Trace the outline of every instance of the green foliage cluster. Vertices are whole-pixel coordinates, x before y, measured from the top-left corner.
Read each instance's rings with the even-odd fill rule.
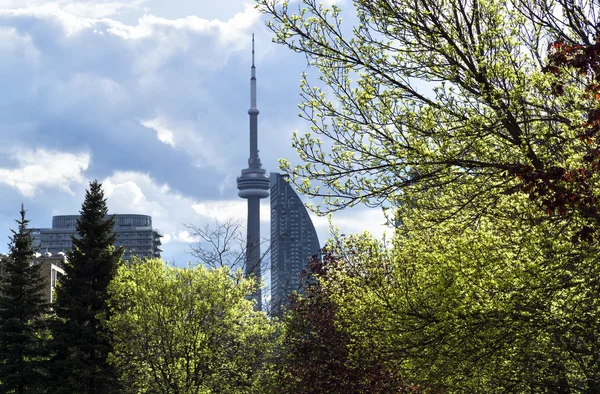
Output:
[[[64,275],[56,290],[56,301],[49,307],[44,298],[48,279],[39,274],[39,265],[33,264],[34,252],[23,207],[17,229],[11,239],[9,258],[2,260],[2,276],[0,282],[0,393],[13,394],[70,393],[268,393],[279,384],[272,371],[277,363],[279,323],[269,320],[265,313],[255,311],[250,296],[255,290],[255,281],[243,278],[241,271],[232,272],[229,267],[209,268],[202,266],[182,268],[172,267],[158,259],[138,260],[126,264],[121,261],[122,251],[113,247],[115,236],[101,184],[94,180],[86,194],[77,225],[78,238],[73,238],[74,248],[68,252]]]
[[[254,311],[253,303],[246,298],[254,289],[254,280],[243,279],[239,270],[233,279],[228,268],[206,268],[202,265],[186,268],[172,267],[160,260],[152,259],[121,266],[114,281],[109,286],[110,318],[105,322],[113,338],[114,350],[110,360],[122,373],[122,381],[136,393],[260,393],[260,383],[265,372],[263,365],[272,357],[275,329],[264,313]]]
[[[286,1],[258,0],[259,9],[273,18],[269,25],[277,42],[305,55],[319,75],[316,85],[308,75],[303,75],[301,116],[311,123],[311,132],[293,137],[302,164],[294,167],[285,159],[281,164],[301,192],[326,200],[316,211],[327,212],[361,203],[386,208],[397,230],[390,245],[366,235],[343,238],[327,247],[332,261],[316,276],[334,313],[335,328],[347,337],[345,347],[352,355],[367,354],[379,360],[403,382],[424,392],[465,393],[595,393],[600,391],[599,283],[600,165],[600,26],[597,2],[562,0],[354,0],[355,26],[344,26],[341,7],[305,0],[296,5]]]
[[[419,386],[411,385],[386,363],[387,356],[370,348],[353,346],[355,335],[337,324],[336,317],[342,309],[337,305],[331,292],[323,284],[322,278],[327,276],[329,269],[337,264],[338,256],[329,249],[324,249],[322,258],[315,256],[303,274],[302,295],[297,293],[292,296],[289,309],[283,321],[279,358],[273,373],[277,386],[273,392],[306,394],[315,393],[360,393],[415,394],[420,392]]]
[[[398,237],[393,248],[385,248],[380,242],[367,237],[351,237],[335,249],[339,259],[322,280],[339,310],[336,316],[338,324],[353,337],[353,347],[384,355],[388,366],[409,382],[427,391],[484,393],[495,392],[596,392],[600,371],[596,355],[599,341],[596,328],[599,322],[597,247],[585,252],[572,250],[567,242],[558,242],[504,222],[501,226],[483,221],[477,229],[448,225],[433,230],[416,233],[410,239]]]
[[[390,208],[418,208],[428,221],[444,220],[460,210],[469,209],[474,215],[484,214],[500,195],[517,192],[527,169],[535,176],[550,170],[567,171],[591,168],[586,156],[595,148],[582,139],[589,114],[599,106],[596,96],[587,92],[596,76],[571,66],[561,67],[561,73],[546,72],[551,52],[547,45],[557,40],[568,43],[594,44],[598,34],[594,4],[586,1],[549,0],[358,0],[353,2],[356,24],[345,28],[341,9],[335,4],[328,7],[316,0],[304,0],[297,7],[288,1],[257,0],[259,9],[273,18],[269,25],[275,34],[275,41],[303,54],[319,74],[318,83],[312,83],[309,74],[303,74],[301,116],[311,124],[311,132],[295,135],[293,142],[303,163],[295,167],[285,159],[281,164],[300,191],[311,196],[323,197],[326,204],[317,208],[324,213],[361,203]],[[446,188],[453,189],[452,198],[433,198]],[[591,171],[587,184],[598,184],[598,171]],[[549,197],[559,200],[562,190]]]

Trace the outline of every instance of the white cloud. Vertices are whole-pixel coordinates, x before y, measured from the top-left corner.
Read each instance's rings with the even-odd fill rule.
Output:
[[[42,8],[48,10],[61,10],[76,16],[94,19],[112,17],[114,18],[128,12],[141,12],[144,10],[143,5],[147,0],[126,0],[116,1],[94,0],[81,1],[73,0],[57,0],[53,1],[43,0],[0,0],[0,8],[5,9],[38,9]]]
[[[239,12],[225,22],[218,19],[207,20],[196,16],[189,16],[182,18],[170,19],[159,17],[152,15],[145,15],[139,18],[136,25],[128,25],[113,21],[102,21],[108,24],[107,31],[112,34],[119,36],[125,39],[141,39],[149,37],[156,34],[175,34],[179,31],[187,31],[197,33],[207,33],[218,36],[220,45],[224,47],[232,45],[239,46],[239,40],[247,38],[247,34],[243,33],[257,22],[261,15],[257,11],[252,5],[245,5],[243,12]]]
[[[182,224],[191,223],[199,226],[217,221],[221,223],[230,220],[246,220],[246,204],[245,200],[200,201],[173,191],[167,184],[160,185],[147,174],[136,172],[116,172],[102,181],[110,210],[114,213],[137,213],[151,215],[155,226],[160,228],[165,234],[165,241],[189,242],[190,235]],[[269,222],[269,213],[268,204],[261,204],[261,221]]]
[[[179,148],[185,152],[193,159],[196,168],[212,167],[223,173],[227,173],[231,166],[225,158],[220,154],[220,150],[213,141],[220,137],[217,135],[205,135],[199,128],[200,124],[188,121],[176,121],[169,119],[162,114],[146,120],[139,120],[140,124],[147,128],[155,131],[158,140],[169,146]],[[235,184],[235,180],[228,174],[218,187],[221,192],[224,188],[224,184]]]
[[[195,198],[182,195],[174,191],[166,184],[159,184],[147,174],[136,172],[116,172],[102,181],[108,206],[111,213],[138,213],[152,216],[154,227],[160,229],[164,235],[162,242],[165,256],[174,257],[178,260],[189,259],[184,253],[188,245],[199,240],[184,224],[192,224],[201,228],[207,225],[211,226],[217,223],[224,223],[230,220],[241,221],[245,226],[247,203],[242,199],[218,201],[214,200],[200,201]],[[263,235],[268,237],[268,225],[270,218],[268,201],[264,200],[261,206],[261,219]]]
[[[182,231],[178,231],[180,232],[175,237],[171,238],[177,242],[188,243],[188,244],[198,242],[200,237],[194,236],[191,234],[186,230]]]
[[[320,243],[324,244],[327,239],[331,237],[331,226],[338,229],[340,234],[346,235],[363,233],[367,231],[376,238],[382,239],[385,233],[388,239],[393,234],[393,229],[385,225],[386,219],[381,209],[377,208],[369,208],[361,206],[349,208],[342,211],[338,211],[331,214],[331,222],[329,217],[325,216],[317,216],[311,213],[311,217],[319,236]]]
[[[41,53],[32,42],[31,37],[26,34],[19,34],[15,28],[9,27],[0,27],[0,54],[17,53],[19,54],[18,58],[24,60],[29,65],[38,66],[40,61]],[[3,65],[6,65],[6,61],[14,61],[17,59],[5,58],[3,57]]]
[[[198,203],[193,205],[192,208],[198,215],[215,220],[219,222],[225,222],[229,220],[238,220],[245,221],[247,216],[247,201],[240,199],[230,200],[207,201]],[[260,205],[260,212],[261,222],[265,222],[268,223],[270,219],[270,213],[268,201]]]
[[[47,18],[52,18],[59,21],[63,28],[67,37],[93,26],[95,19],[75,15],[71,13],[67,12],[60,8],[59,4],[55,3],[42,3],[41,5],[27,8],[0,9],[0,16],[7,17],[17,17],[30,16],[42,19]]]
[[[157,134],[157,138],[162,142],[173,147],[176,146],[174,142],[174,136],[173,132],[169,129],[164,116],[158,116],[154,118],[147,120],[140,120],[140,122],[144,127],[149,128],[155,130]]]
[[[201,238],[192,234],[188,230],[183,230],[176,233],[170,234],[172,233],[166,233],[162,239],[162,244],[177,243],[190,244],[199,242]]]
[[[63,9],[69,13],[79,16],[91,18],[102,18],[113,17],[125,11],[139,8],[145,2],[141,0],[109,1],[63,1],[57,2]]]
[[[159,185],[147,174],[135,172],[125,172],[117,171],[102,181],[109,208],[112,213],[135,213],[151,215],[156,226],[156,222],[168,221],[172,211],[175,214],[175,208],[191,202],[178,194],[171,192],[168,185]]]
[[[247,48],[247,31],[259,21],[260,14],[253,5],[245,4],[243,12],[237,12],[226,24],[222,24],[218,27],[222,33],[220,36],[221,45],[226,46],[234,45],[237,48]]]
[[[330,7],[335,4],[336,5],[338,5],[346,3],[346,0],[319,0],[318,3],[323,5],[326,7]],[[301,0],[291,0],[290,3],[301,3]]]
[[[105,76],[101,76],[90,73],[75,72],[67,78],[63,80],[56,79],[48,82],[41,82],[34,89],[43,89],[52,90],[54,96],[61,99],[48,103],[47,111],[57,114],[62,114],[69,111],[78,110],[85,108],[92,114],[94,113],[93,109],[102,108],[105,112],[119,111],[120,105],[126,106],[129,99],[129,94],[124,87],[109,77]],[[81,120],[86,116],[86,112],[78,114]]]
[[[247,48],[248,44],[249,31],[260,23],[260,14],[253,6],[246,4],[243,11],[224,21],[217,19],[208,20],[197,16],[190,16],[174,19],[169,19],[153,15],[141,15],[134,24],[128,24],[109,17],[125,7],[132,7],[118,2],[109,3],[57,2],[39,2],[24,8],[11,7],[7,8],[0,8],[0,17],[5,20],[22,17],[32,17],[39,20],[47,20],[59,24],[67,37],[73,37],[88,31],[100,35],[105,33],[120,38],[125,41],[134,41],[129,48],[133,50],[141,50],[138,57],[146,67],[159,67],[167,59],[177,53],[198,52],[202,51],[201,56],[196,56],[190,61],[207,66],[223,65],[231,53]],[[211,38],[211,40],[202,42],[200,48],[196,47],[199,37]],[[157,45],[146,45],[150,42]],[[133,2],[133,6],[139,2]]]
[[[17,164],[17,168],[0,168],[0,182],[8,185],[27,197],[33,197],[39,187],[56,188],[74,194],[71,188],[72,184],[83,184],[85,180],[83,174],[87,169],[90,163],[90,154],[86,152],[77,154],[65,152],[51,151],[43,149],[26,149],[16,148],[9,153],[6,149],[3,153],[8,153],[10,158]]]
[[[105,17],[96,17],[71,11],[69,7],[92,6],[86,2],[33,2],[26,8],[0,9],[0,57],[6,60],[0,70],[0,83],[6,83],[12,94],[0,102],[0,110],[11,115],[12,123],[30,121],[40,130],[47,126],[47,119],[40,119],[47,114],[57,123],[68,124],[69,139],[65,141],[91,147],[95,156],[107,161],[95,151],[107,148],[105,144],[94,144],[98,140],[123,147],[140,140],[146,141],[143,127],[131,127],[140,124],[156,131],[157,139],[169,147],[177,147],[182,157],[189,156],[197,168],[214,168],[219,179],[215,188],[223,193],[235,183],[235,171],[231,171],[234,149],[240,147],[236,139],[240,129],[245,129],[234,117],[225,115],[231,111],[219,79],[228,80],[218,70],[227,64],[231,55],[243,49],[249,52],[250,31],[265,31],[257,11],[248,5],[240,12],[223,21],[192,16],[172,20],[146,14],[132,24]],[[24,102],[36,110],[36,114],[18,102],[18,94]],[[245,106],[236,113],[244,116]]]

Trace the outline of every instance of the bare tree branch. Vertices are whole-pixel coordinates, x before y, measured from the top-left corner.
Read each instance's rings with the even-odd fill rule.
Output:
[[[230,219],[224,222],[220,222],[217,220],[211,224],[207,224],[202,227],[189,223],[183,225],[190,231],[190,235],[198,241],[190,245],[188,252],[190,255],[196,258],[198,263],[213,268],[230,267],[232,276],[238,270],[246,271],[246,241],[243,232],[243,223],[239,220]],[[270,254],[269,240],[262,237],[259,247],[267,246],[262,253],[258,263],[261,267],[260,272],[262,276],[268,268],[266,263]]]

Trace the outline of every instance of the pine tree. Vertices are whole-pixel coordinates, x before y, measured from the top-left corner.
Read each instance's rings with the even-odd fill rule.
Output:
[[[99,316],[107,313],[107,286],[113,278],[120,263],[123,251],[112,247],[116,237],[114,230],[114,218],[107,218],[108,210],[100,182],[94,180],[87,191],[76,227],[78,237],[73,237],[73,247],[67,254],[65,276],[57,288],[57,299],[55,308],[57,317],[52,326],[54,356],[52,362],[53,393],[97,393],[106,394],[120,391],[114,369],[107,363],[107,357],[112,350],[109,336]]]
[[[17,231],[11,230],[13,234],[10,238],[9,249],[9,257],[3,262],[4,276],[0,278],[0,393],[38,393],[42,391],[42,386],[47,379],[43,366],[48,356],[43,340],[46,327],[46,314],[48,306],[43,294],[44,289],[47,285],[46,281],[40,274],[38,264],[33,264],[34,253],[31,234],[27,227],[29,221],[25,219],[25,208],[21,205],[20,220],[16,220],[18,227]]]

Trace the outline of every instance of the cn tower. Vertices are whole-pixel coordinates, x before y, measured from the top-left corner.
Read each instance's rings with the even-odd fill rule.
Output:
[[[262,168],[258,152],[258,129],[257,125],[259,110],[257,109],[256,96],[256,71],[254,59],[254,35],[252,35],[252,54],[250,108],[248,111],[249,116],[250,144],[250,155],[248,161],[248,168],[242,169],[241,174],[237,179],[238,196],[247,200],[248,211],[247,222],[247,235],[245,269],[245,276],[255,278],[260,285],[261,278],[260,223],[260,199],[265,198],[269,196],[270,179],[265,169]],[[252,296],[256,301],[256,310],[262,310],[262,297],[260,287]]]

